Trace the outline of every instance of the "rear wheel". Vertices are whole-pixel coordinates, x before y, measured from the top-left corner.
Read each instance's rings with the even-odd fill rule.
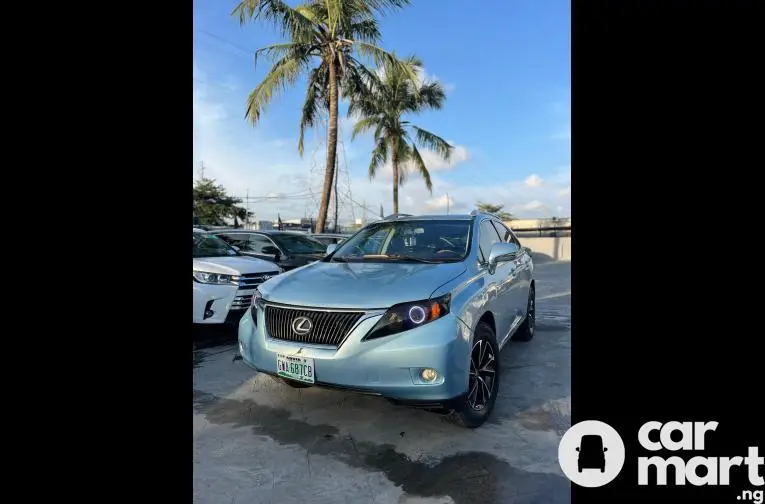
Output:
[[[519,342],[527,342],[533,339],[535,332],[535,288],[532,286],[529,291],[529,295],[527,303],[527,313],[524,321],[514,335],[512,339]]]
[[[499,353],[494,330],[486,322],[479,322],[475,330],[471,352],[467,395],[464,402],[459,409],[452,410],[452,419],[458,424],[467,428],[476,428],[482,425],[488,418],[494,406],[499,389],[500,375]]]

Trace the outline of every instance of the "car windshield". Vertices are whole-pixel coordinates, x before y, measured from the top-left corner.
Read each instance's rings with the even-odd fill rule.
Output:
[[[193,235],[193,258],[204,258],[228,256],[234,256],[238,255],[237,251],[219,238],[213,235],[204,234],[195,232]]]
[[[585,435],[581,439],[581,446],[584,451],[597,451],[601,450],[602,446],[602,438],[598,435],[592,436]]]
[[[326,252],[326,245],[306,236],[297,234],[293,235],[289,234],[273,234],[269,236],[274,242],[288,254],[319,254]]]
[[[471,220],[430,220],[385,221],[371,224],[355,235],[341,243],[331,258],[332,262],[382,261],[389,262],[423,262],[427,263],[456,262],[464,260],[469,251]]]

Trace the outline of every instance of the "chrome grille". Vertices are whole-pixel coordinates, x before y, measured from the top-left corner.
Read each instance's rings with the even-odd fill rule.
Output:
[[[238,281],[239,289],[242,290],[254,289],[258,285],[275,276],[279,274],[278,270],[273,272],[259,273],[249,274],[245,274],[240,276]]]
[[[230,309],[235,310],[247,309],[250,305],[252,300],[252,295],[241,295],[235,297],[232,302]]]
[[[303,343],[326,345],[335,347],[339,347],[347,335],[364,313],[360,311],[327,311],[281,307],[266,305],[265,310],[265,316],[266,330],[270,337],[274,339]],[[311,329],[307,334],[301,335],[292,330],[293,321],[299,317],[307,317],[311,322]]]

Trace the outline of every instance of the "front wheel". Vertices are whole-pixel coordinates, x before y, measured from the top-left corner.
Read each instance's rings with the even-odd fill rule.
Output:
[[[535,332],[535,290],[533,286],[529,289],[529,296],[527,302],[527,310],[525,319],[514,335],[512,339],[519,342],[527,342],[533,339]]]
[[[494,406],[498,393],[500,381],[500,365],[498,348],[494,331],[491,326],[484,322],[479,322],[474,333],[470,359],[470,366],[467,395],[463,404],[452,412],[452,417],[455,423],[467,428],[476,428],[482,425],[488,418]]]

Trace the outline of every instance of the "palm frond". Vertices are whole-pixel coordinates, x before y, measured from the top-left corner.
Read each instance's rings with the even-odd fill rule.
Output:
[[[372,152],[372,156],[368,170],[370,180],[374,178],[377,172],[388,160],[388,152],[387,145],[384,139],[382,138],[378,140],[376,145]]]
[[[374,43],[380,40],[381,36],[377,21],[373,19],[365,19],[360,21],[350,24],[346,32],[346,36],[359,41],[370,43]]]
[[[358,135],[363,133],[374,127],[378,126],[379,122],[379,118],[375,116],[370,117],[365,117],[360,119],[354,126],[352,133],[351,140],[355,140]]]
[[[362,0],[368,7],[370,9],[382,15],[384,15],[393,10],[400,9],[409,5],[411,0]]]
[[[422,177],[429,192],[432,194],[432,183],[429,172],[415,144],[411,144],[411,162],[414,167],[419,173]]]
[[[313,33],[314,24],[298,11],[282,0],[243,0],[232,10],[232,16],[238,17],[240,24],[244,25],[247,21],[262,19],[271,23],[281,31],[282,36],[288,36],[294,41],[309,41]]]
[[[317,114],[321,108],[326,109],[327,108],[325,93],[324,93],[328,70],[326,65],[321,65],[311,71],[308,78],[307,89],[299,127],[299,133],[298,152],[301,157],[304,153],[304,133],[306,128],[312,127],[316,124]]]
[[[431,82],[422,85],[419,90],[418,102],[419,106],[418,110],[425,108],[436,110],[441,109],[446,98],[446,95],[443,86],[438,82]]]
[[[251,124],[255,125],[259,120],[262,113],[273,98],[277,94],[284,91],[289,86],[295,83],[305,65],[306,61],[290,58],[291,59],[281,60],[274,65],[264,79],[248,96],[245,117]]]
[[[416,131],[416,142],[434,152],[443,158],[445,160],[449,162],[453,148],[447,141],[437,135],[415,126],[410,126]]]
[[[327,26],[330,36],[334,38],[338,32],[338,28],[341,24],[345,16],[343,0],[324,0],[324,4],[326,7],[326,18],[325,22]]]
[[[274,60],[282,59],[289,55],[300,58],[301,57],[307,56],[316,51],[319,47],[306,44],[290,42],[291,43],[274,44],[255,50],[254,61],[256,65],[261,56],[273,61]]]

